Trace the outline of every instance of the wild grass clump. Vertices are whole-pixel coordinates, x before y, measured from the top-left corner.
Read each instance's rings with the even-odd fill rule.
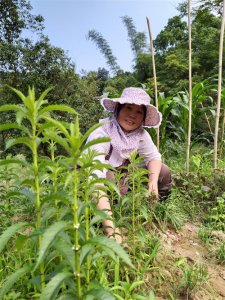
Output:
[[[187,298],[194,295],[197,291],[197,290],[205,285],[209,278],[208,270],[206,266],[201,264],[197,264],[197,263],[192,265],[188,264],[185,260],[182,259],[177,262],[177,266],[179,270],[180,276],[180,278],[178,282],[178,286],[176,288],[177,294],[187,296]]]
[[[222,197],[218,197],[215,199],[215,203],[214,205],[209,211],[206,217],[207,222],[211,225],[213,229],[225,231],[225,193],[224,193],[220,196]]]
[[[216,257],[219,261],[221,264],[225,265],[225,242],[223,242],[218,248],[216,251]]]

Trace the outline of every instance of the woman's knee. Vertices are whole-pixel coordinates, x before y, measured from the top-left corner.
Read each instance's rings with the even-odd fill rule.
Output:
[[[169,168],[166,164],[162,164],[161,169],[159,176],[159,184],[168,184],[172,183],[172,179],[171,172]]]
[[[159,195],[163,198],[163,197],[167,197],[170,193],[170,192],[172,185],[172,179],[171,172],[168,166],[164,164],[162,164],[161,171],[159,176],[158,187],[159,191]]]

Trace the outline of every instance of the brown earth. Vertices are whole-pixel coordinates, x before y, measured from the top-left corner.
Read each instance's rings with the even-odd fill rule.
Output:
[[[205,284],[189,294],[183,295],[180,293],[176,299],[210,300],[220,300],[225,299],[225,265],[220,263],[215,256],[215,250],[221,243],[225,242],[225,234],[219,230],[212,233],[212,242],[209,244],[205,244],[198,236],[199,226],[192,224],[186,223],[179,232],[177,232],[171,229],[167,229],[165,232],[161,232],[160,235],[162,239],[162,247],[163,251],[161,250],[160,258],[156,261],[161,260],[161,264],[168,265],[163,275],[165,288],[167,287],[167,282],[178,282],[179,280],[180,273],[178,273],[176,268],[173,267],[175,262],[184,258],[190,265],[194,264],[203,265],[206,267],[208,278]],[[163,287],[161,292],[162,296],[155,299],[172,299],[171,296],[166,295]],[[171,289],[171,283],[170,285],[170,291]]]

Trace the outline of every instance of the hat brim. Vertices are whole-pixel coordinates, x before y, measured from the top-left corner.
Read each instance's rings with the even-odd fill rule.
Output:
[[[143,126],[145,127],[154,128],[158,128],[160,125],[162,121],[162,114],[158,111],[156,107],[150,104],[144,106],[146,106],[146,115],[145,120]],[[101,104],[106,111],[113,112],[115,111],[116,106],[118,103],[123,104],[127,103],[130,104],[137,104],[136,102],[131,100],[133,99],[122,97],[124,98],[116,98],[112,99],[108,98],[102,98],[101,100]]]

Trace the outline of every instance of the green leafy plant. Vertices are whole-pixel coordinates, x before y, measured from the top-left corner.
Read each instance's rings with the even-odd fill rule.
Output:
[[[215,88],[215,83],[213,82],[214,78],[208,78],[196,84],[192,89],[192,128],[193,134],[196,130],[199,122],[203,116],[205,118],[210,134],[212,132],[209,120],[209,115],[215,115],[215,112],[213,104],[213,99],[211,95]],[[179,140],[186,141],[188,129],[188,117],[189,111],[188,102],[189,96],[187,91],[185,92],[181,91],[174,98],[175,104],[171,112],[178,122],[175,126],[176,121],[172,125],[173,133]],[[196,134],[193,138],[195,142],[201,139],[203,140],[207,137],[198,133],[198,137]],[[204,107],[205,102],[208,104]],[[192,141],[192,146],[194,144]]]
[[[216,256],[219,261],[223,264],[225,263],[225,242],[223,243],[222,243],[219,247],[216,252]]]
[[[95,158],[97,154],[88,150],[91,145],[109,140],[105,138],[101,138],[86,144],[87,137],[93,130],[102,125],[97,125],[90,129],[85,135],[81,135],[79,128],[79,122],[77,116],[72,124],[60,122],[51,117],[50,112],[57,110],[63,110],[76,115],[75,110],[61,105],[47,105],[46,97],[48,89],[36,101],[34,89],[29,89],[27,97],[17,90],[13,90],[22,100],[23,105],[5,105],[0,107],[0,111],[17,110],[17,123],[0,125],[0,130],[20,129],[22,136],[7,142],[7,147],[12,147],[19,144],[23,144],[31,150],[32,158],[30,163],[24,161],[30,178],[23,181],[23,185],[26,185],[35,202],[36,208],[36,225],[23,222],[10,226],[0,237],[0,253],[6,248],[11,238],[25,227],[33,228],[23,241],[30,249],[30,257],[28,263],[9,274],[1,288],[0,299],[4,297],[18,280],[20,278],[25,276],[33,287],[32,295],[41,299],[55,299],[59,293],[61,296],[72,295],[78,299],[83,299],[84,295],[96,295],[96,289],[92,289],[91,282],[94,278],[95,261],[99,256],[92,255],[97,252],[101,255],[107,256],[116,262],[117,255],[121,260],[132,268],[133,266],[126,252],[112,240],[96,234],[94,228],[97,215],[95,205],[93,205],[93,195],[97,190],[109,187],[116,190],[115,186],[109,181],[95,177],[93,171],[97,169],[102,169],[108,166],[99,163]],[[50,158],[39,156],[38,149],[41,142],[50,144]],[[57,155],[55,151],[58,144],[68,155]],[[15,159],[3,161],[6,166],[15,163]],[[98,221],[106,218],[107,214],[99,214]],[[105,287],[98,287],[98,293],[106,292]],[[18,170],[23,164],[23,160],[17,160]],[[26,121],[26,127],[22,123]]]
[[[198,236],[204,243],[209,244],[212,240],[212,229],[213,231],[212,227],[208,226],[203,226],[199,229],[198,234]]]
[[[190,296],[192,292],[193,293],[201,286],[205,284],[209,278],[208,273],[206,266],[198,264],[190,265],[189,265],[185,259],[181,259],[176,262],[176,266],[180,269],[181,273],[181,278],[178,283],[177,290],[180,294]]]
[[[221,230],[225,230],[225,193],[223,193],[221,197],[217,197],[216,200],[215,206],[211,208],[208,214],[207,220],[211,225],[214,229]]]

